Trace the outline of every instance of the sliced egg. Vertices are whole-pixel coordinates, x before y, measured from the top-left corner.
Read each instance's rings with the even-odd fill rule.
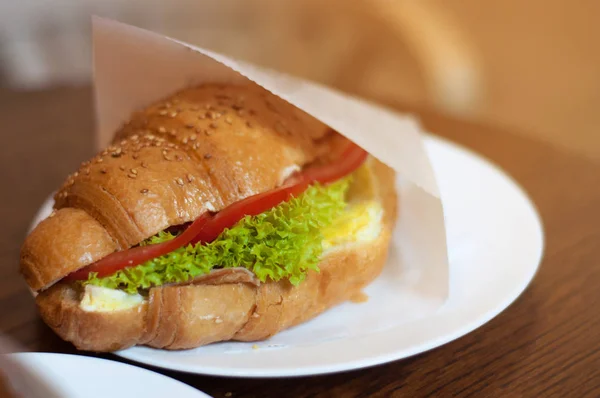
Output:
[[[80,308],[89,312],[108,312],[129,309],[138,306],[144,302],[144,298],[138,294],[128,294],[120,290],[112,289],[91,285],[86,285],[83,296],[80,303]]]
[[[331,248],[349,243],[367,242],[376,239],[381,233],[383,210],[379,202],[374,201],[363,201],[349,204],[345,212],[328,227],[323,230],[324,239],[322,247],[326,250]]]

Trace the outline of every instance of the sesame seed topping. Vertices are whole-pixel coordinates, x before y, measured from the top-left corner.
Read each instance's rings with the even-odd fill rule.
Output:
[[[149,192],[149,190],[147,189],[143,189],[139,191],[141,192],[139,193],[145,194]]]
[[[198,111],[200,108],[197,106],[191,106],[189,109],[192,111]]]
[[[122,140],[120,143],[121,146],[125,146],[127,144],[127,140],[125,139],[126,140]]]
[[[177,146],[173,143],[168,143],[167,146],[169,148],[174,148]]]
[[[132,156],[133,159],[136,160],[138,159],[139,155],[134,153]]]
[[[166,110],[161,110],[159,113],[159,115],[163,116],[167,115],[168,111]]]
[[[138,173],[136,169],[135,168],[131,168],[133,169],[130,169],[130,172],[133,174],[137,175]]]
[[[194,124],[190,123],[186,123],[185,126],[186,128],[190,129],[194,128]]]
[[[128,176],[130,178],[134,179],[136,178],[136,174],[129,173]]]
[[[235,104],[231,105],[231,108],[237,111],[239,111],[243,109],[242,105],[238,104]]]
[[[193,144],[192,148],[195,150],[197,150],[199,148],[199,144],[197,142]]]
[[[186,176],[188,182],[190,182],[190,183],[194,181],[194,176],[188,173]]]
[[[171,102],[167,101],[166,103],[165,101],[165,106],[168,108],[172,106]]]
[[[131,138],[133,141],[137,141],[139,138],[140,137],[136,134],[135,134],[131,136]]]
[[[85,174],[88,175],[90,174],[90,170],[88,167],[85,171]]]
[[[173,112],[172,112],[168,115],[172,118],[176,117],[178,113],[175,111]]]
[[[103,158],[97,158],[96,161],[98,163],[102,163],[103,162]]]
[[[217,129],[218,125],[219,124],[212,122],[214,123],[210,123],[209,126],[209,127],[213,129]]]
[[[206,110],[209,110],[213,108],[211,104],[206,104],[205,107]]]
[[[141,167],[143,168],[147,168],[147,163],[143,161],[141,163]]]
[[[225,122],[231,125],[232,123],[232,118],[230,116],[226,116],[228,117],[225,117]]]
[[[184,181],[180,178],[177,178],[176,181],[178,185],[182,186],[184,185]]]
[[[101,168],[103,169],[100,169],[100,173],[102,174],[106,174],[107,170],[105,168]]]
[[[124,165],[120,165],[119,168],[120,170],[125,171],[125,166]]]
[[[166,128],[164,126],[160,126],[159,125],[158,130],[159,133],[163,133],[163,134],[167,132]]]
[[[204,114],[200,114],[199,116],[198,114],[198,119],[204,120],[205,118],[206,120],[206,115]]]
[[[188,137],[184,137],[186,138],[183,138],[182,142],[183,144],[187,144],[188,142]]]
[[[210,153],[206,153],[205,155],[204,153],[204,159],[208,159],[207,160],[212,158],[212,155]]]
[[[176,160],[178,161],[182,161],[183,159],[181,155],[177,154],[178,155],[175,155]]]
[[[193,141],[197,139],[197,135],[196,134],[192,134],[189,138],[192,142]]]

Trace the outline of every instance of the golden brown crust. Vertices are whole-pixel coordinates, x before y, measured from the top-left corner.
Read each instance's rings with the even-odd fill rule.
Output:
[[[327,309],[353,297],[380,273],[388,255],[388,248],[397,213],[393,171],[376,160],[370,159],[370,171],[375,180],[374,186],[376,195],[383,205],[384,212],[382,233],[372,242],[351,245],[337,249],[325,256],[319,265],[320,272],[311,272],[299,286],[294,287],[286,281],[264,283],[257,287],[249,283],[228,283],[217,285],[194,285],[151,288],[149,300],[144,304],[129,310],[100,313],[86,312],[78,306],[79,302],[74,289],[62,283],[52,287],[38,295],[37,302],[43,318],[63,339],[73,342],[80,349],[98,351],[110,351],[138,344],[167,349],[181,349],[192,348],[213,342],[231,340],[252,341],[265,339],[285,329],[315,317]]]
[[[70,208],[65,208],[57,211],[50,217],[40,223],[25,240],[21,253],[20,270],[26,281],[33,290],[37,290],[61,278],[67,273],[98,260],[116,250],[118,246],[101,225],[84,211]]]
[[[112,146],[81,166],[79,170],[68,178],[55,197],[55,208],[59,209],[60,221],[44,222],[33,231],[22,247],[21,271],[32,288],[36,290],[46,287],[59,278],[88,264],[113,251],[128,248],[169,227],[192,221],[205,212],[219,210],[250,195],[266,191],[280,185],[287,174],[313,160],[328,148],[328,141],[346,140],[328,132],[326,126],[265,90],[251,86],[206,85],[184,91],[134,114],[130,122],[117,132]],[[83,218],[88,225],[95,220],[105,231],[94,226],[98,245],[86,246],[69,229]],[[93,232],[84,232],[91,239]],[[54,254],[44,259],[51,250]]]

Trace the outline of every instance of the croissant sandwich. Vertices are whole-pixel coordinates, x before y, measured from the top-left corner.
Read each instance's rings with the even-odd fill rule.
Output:
[[[70,175],[55,196],[54,211],[28,235],[21,249],[20,272],[36,296],[36,303],[43,320],[61,337],[84,351],[115,351],[139,344],[164,349],[188,349],[219,341],[259,341],[307,320],[352,297],[379,275],[386,260],[396,216],[395,172],[346,138],[280,98],[259,87],[209,84],[187,89],[133,114],[128,122],[117,131],[111,145]]]

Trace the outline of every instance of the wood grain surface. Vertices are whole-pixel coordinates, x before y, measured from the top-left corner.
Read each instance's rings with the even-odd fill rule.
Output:
[[[449,118],[426,110],[416,110],[429,130],[478,151],[502,167],[522,185],[536,203],[543,220],[546,237],[545,255],[539,272],[532,284],[514,304],[483,327],[449,344],[411,358],[367,369],[332,375],[300,378],[255,380],[205,377],[158,370],[215,396],[250,397],[389,397],[459,396],[464,397],[599,397],[600,390],[600,164],[526,138],[517,132]],[[40,320],[24,283],[16,272],[19,248],[32,217],[45,198],[60,184],[67,173],[92,154],[92,114],[91,91],[85,87],[28,93],[0,92],[0,128],[2,140],[0,162],[2,195],[0,208],[3,224],[0,246],[0,332],[13,338],[28,350],[74,353],[72,346],[60,340]],[[101,355],[106,358],[121,360],[111,355]]]

